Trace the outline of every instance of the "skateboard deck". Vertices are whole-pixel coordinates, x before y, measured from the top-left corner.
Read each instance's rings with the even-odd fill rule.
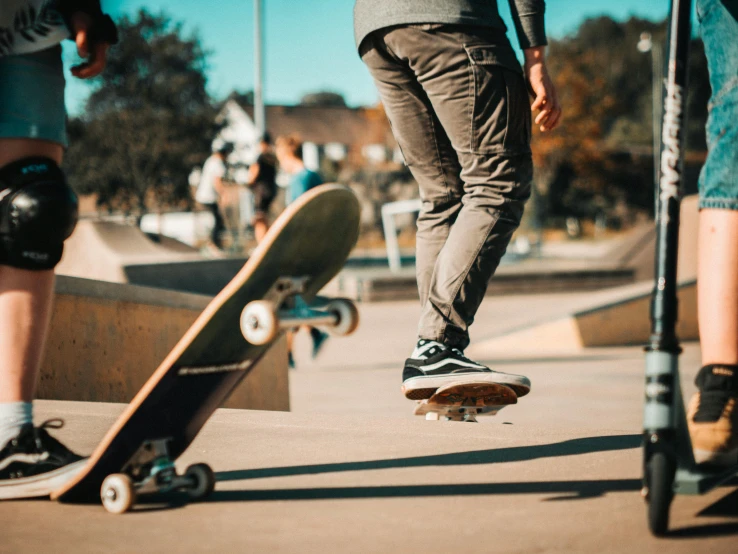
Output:
[[[209,304],[133,399],[99,444],[81,471],[61,488],[50,495],[52,499],[67,502],[106,501],[101,496],[101,485],[110,474],[121,474],[130,494],[132,481],[139,489],[142,472],[157,483],[180,479],[174,472],[174,462],[191,443],[210,416],[224,401],[265,352],[278,332],[271,332],[267,340],[255,345],[246,341],[241,325],[243,308],[254,301],[273,300],[276,307],[297,290],[303,313],[316,295],[342,268],[358,237],[360,207],[355,196],[348,188],[337,185],[322,185],[303,194],[280,215],[238,274]],[[195,477],[208,477],[193,469]],[[197,479],[189,479],[194,488]]]
[[[517,395],[513,389],[505,385],[486,382],[456,384],[452,383],[438,389],[430,398],[418,401],[414,414],[423,415],[429,420],[438,420],[442,418],[453,421],[460,421],[475,422],[478,415],[495,415],[503,408],[508,405],[517,403]]]

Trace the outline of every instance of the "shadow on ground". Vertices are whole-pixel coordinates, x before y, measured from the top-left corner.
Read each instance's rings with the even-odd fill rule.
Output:
[[[210,499],[215,501],[313,500],[320,499],[377,498],[510,494],[557,494],[562,495],[548,500],[565,500],[597,497],[609,492],[635,491],[640,489],[642,483],[637,479],[620,480],[498,483],[482,484],[428,485],[318,488],[262,490],[216,491]],[[229,481],[338,472],[431,466],[455,466],[517,462],[539,459],[636,448],[640,446],[641,435],[619,435],[573,439],[557,443],[405,458],[255,469],[220,472],[216,474],[217,481]]]
[[[465,496],[525,494],[556,494],[561,495],[547,500],[570,500],[599,497],[608,492],[619,492],[638,491],[642,482],[636,478],[619,480],[492,483],[455,484],[451,485],[433,485],[350,487],[311,488],[295,489],[215,491],[208,500],[215,502],[310,500],[356,499],[381,498]]]
[[[432,466],[456,466],[518,462],[539,459],[636,448],[641,445],[641,435],[615,435],[608,436],[579,438],[556,443],[475,451],[403,458],[297,466],[289,466],[218,472],[216,476],[217,481],[228,481],[352,471]]]
[[[667,535],[668,538],[680,539],[695,539],[711,537],[738,535],[738,523],[734,522],[721,522],[702,525],[692,526],[671,530]],[[738,518],[738,489],[733,491],[707,507],[698,513],[698,517]]]

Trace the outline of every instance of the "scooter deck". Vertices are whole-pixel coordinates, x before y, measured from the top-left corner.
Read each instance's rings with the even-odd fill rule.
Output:
[[[693,469],[678,468],[676,473],[675,480],[675,493],[682,495],[700,495],[720,486],[738,486],[738,465],[722,469],[714,469],[697,467]]]

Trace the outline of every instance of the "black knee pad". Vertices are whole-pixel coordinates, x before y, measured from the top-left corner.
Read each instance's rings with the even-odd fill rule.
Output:
[[[78,203],[76,195],[67,184],[63,172],[53,160],[45,157],[28,157],[0,168],[0,264],[29,270],[45,270],[54,268],[61,259],[64,241],[72,234],[78,220]]]

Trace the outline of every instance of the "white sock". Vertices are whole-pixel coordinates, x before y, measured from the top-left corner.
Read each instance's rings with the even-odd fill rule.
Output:
[[[436,341],[423,339],[419,339],[415,349],[409,357],[415,359],[426,359],[448,348],[443,344]]]
[[[33,405],[29,402],[12,402],[8,403],[0,403],[0,450],[12,439],[18,435],[23,425],[29,423],[33,423]]]

